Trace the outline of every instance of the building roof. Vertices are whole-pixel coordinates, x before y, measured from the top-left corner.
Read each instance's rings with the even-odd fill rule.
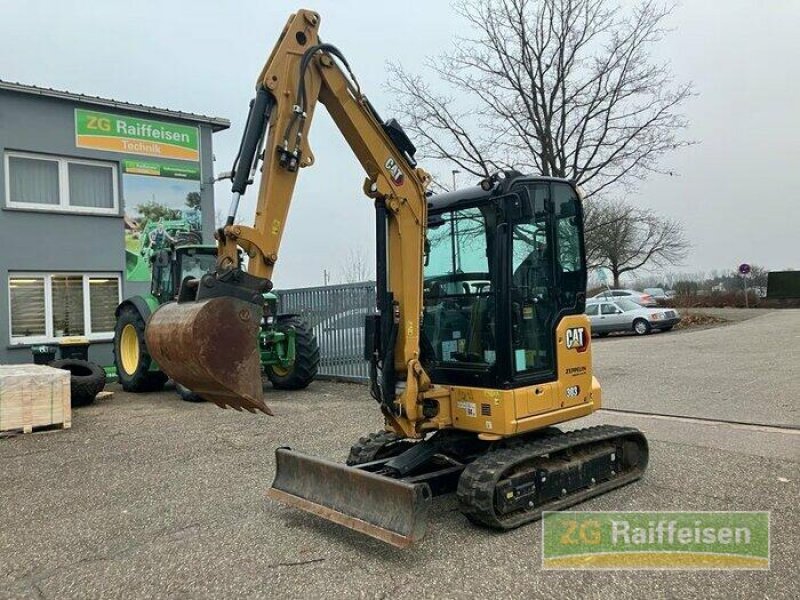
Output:
[[[203,115],[132,103],[106,98],[24,84],[0,80],[0,90],[4,90],[26,94],[61,99],[104,107],[113,108],[158,116],[197,122],[210,125],[214,132],[225,130],[230,127],[230,120],[223,118]]]

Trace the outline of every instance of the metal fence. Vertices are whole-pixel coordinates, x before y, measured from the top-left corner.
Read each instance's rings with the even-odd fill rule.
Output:
[[[349,380],[358,382],[369,380],[368,364],[363,358],[364,334],[364,316],[375,309],[376,289],[374,281],[360,283],[285,290],[276,290],[279,304],[279,311],[285,313],[297,313],[303,316],[313,330],[319,343],[321,356],[319,372],[320,377]]]

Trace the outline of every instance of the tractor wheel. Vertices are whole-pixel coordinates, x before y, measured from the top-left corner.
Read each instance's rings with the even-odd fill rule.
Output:
[[[115,328],[114,345],[114,360],[117,372],[118,380],[125,391],[136,393],[158,391],[162,389],[167,380],[167,375],[161,372],[149,370],[152,360],[147,350],[144,334],[145,330],[145,322],[139,311],[132,306],[126,306],[121,309]]]
[[[348,457],[346,461],[346,465],[351,466],[359,465],[382,459],[389,458],[399,455],[409,448],[414,443],[399,436],[395,432],[381,431],[360,438],[351,448]]]
[[[175,246],[194,245],[202,243],[202,236],[201,232],[193,231],[187,232],[181,232],[175,235]]]
[[[97,364],[87,361],[76,359],[62,359],[53,361],[48,365],[54,368],[62,369],[70,372],[71,405],[74,407],[90,405],[100,391],[104,389],[106,381],[106,375],[103,369]]]
[[[184,386],[176,383],[175,388],[176,392],[183,401],[196,403],[200,403],[205,402],[205,399],[190,390]]]
[[[266,368],[268,378],[276,389],[297,390],[306,388],[314,379],[317,373],[320,360],[320,353],[318,344],[313,332],[301,318],[293,316],[276,321],[275,327],[278,331],[286,332],[292,327],[295,331],[295,362],[289,367],[285,368],[278,365],[272,365]]]

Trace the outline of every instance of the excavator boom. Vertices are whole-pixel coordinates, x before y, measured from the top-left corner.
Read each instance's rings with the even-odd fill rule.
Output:
[[[402,129],[393,121],[384,124],[361,91],[343,55],[333,45],[321,43],[318,36],[319,16],[313,11],[301,10],[291,16],[257,80],[255,92],[232,177],[232,202],[225,226],[217,232],[218,252],[216,272],[183,284],[176,305],[164,305],[152,315],[145,332],[148,348],[162,369],[175,380],[222,407],[270,412],[262,397],[257,334],[264,305],[261,294],[271,289],[272,271],[276,263],[298,172],[315,161],[306,136],[318,101],[325,106],[367,174],[364,190],[385,216],[384,250],[396,258],[391,273],[382,270],[382,291],[379,295],[380,324],[386,343],[380,350],[380,362],[384,364],[382,406],[387,417],[395,420],[397,428],[413,436],[419,372],[409,372],[408,363],[418,360],[418,342],[422,295],[422,259],[426,213],[425,188],[429,177],[413,162],[414,149]],[[239,201],[261,165],[262,172],[253,227],[235,223]],[[394,382],[414,379],[405,397],[396,398]],[[239,257],[242,250],[247,256],[247,272],[243,270]],[[401,327],[407,334],[395,335]]]

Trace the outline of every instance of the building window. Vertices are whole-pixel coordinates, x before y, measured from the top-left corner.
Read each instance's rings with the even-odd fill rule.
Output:
[[[94,340],[112,340],[115,323],[115,310],[121,299],[121,284],[119,274],[66,274],[17,273],[9,275],[10,339],[11,345],[54,342],[68,336],[84,336]]]
[[[45,281],[44,277],[15,277],[9,279],[9,283],[11,314],[11,340],[16,339],[47,336],[46,318]]]
[[[49,211],[65,211],[90,214],[117,214],[118,208],[117,165],[111,163],[15,152],[7,152],[5,156],[6,178],[6,205],[12,208],[24,208]]]
[[[83,276],[69,276],[53,275],[50,280],[52,303],[51,319],[53,336],[57,338],[68,336],[83,336],[85,332],[83,281]]]

